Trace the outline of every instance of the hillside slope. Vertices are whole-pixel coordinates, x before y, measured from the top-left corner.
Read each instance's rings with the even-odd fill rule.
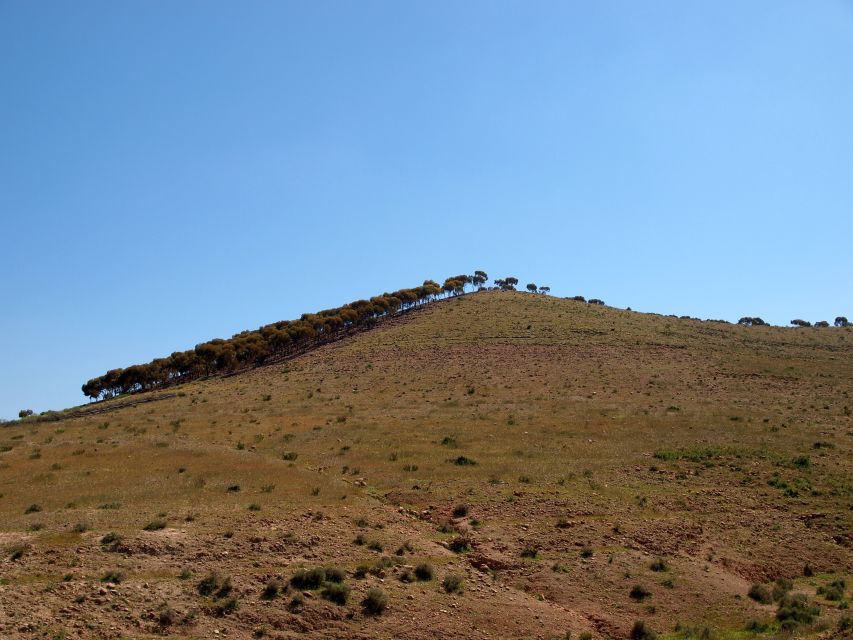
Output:
[[[170,637],[555,638],[589,632],[595,637],[626,638],[638,618],[659,632],[709,627],[723,639],[751,621],[772,622],[777,608],[746,597],[751,584],[785,577],[822,608],[816,625],[799,624],[796,633],[809,637],[836,626],[844,611],[816,591],[842,577],[850,587],[853,478],[853,330],[732,326],[629,312],[537,295],[485,291],[453,298],[291,360],[232,377],[202,380],[148,396],[152,401],[58,422],[23,421],[0,430],[0,637],[26,637]],[[285,584],[300,567],[340,566],[352,591],[345,606],[326,600],[318,590],[294,587],[268,600],[262,590],[276,576]],[[390,603],[382,615],[365,615],[359,603],[372,586],[386,591]],[[212,569],[232,580],[230,593],[202,595],[198,584]],[[433,580],[408,582],[410,569],[423,562],[434,567]],[[462,590],[449,594],[441,585],[448,573],[463,578]],[[109,531],[120,535],[118,543],[100,543]],[[107,401],[119,407],[135,397]]]

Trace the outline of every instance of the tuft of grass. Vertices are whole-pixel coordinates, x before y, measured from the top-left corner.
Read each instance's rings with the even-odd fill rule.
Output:
[[[634,624],[630,632],[630,636],[631,640],[655,640],[657,634],[647,626],[645,622],[641,620],[637,620]]]
[[[197,585],[197,590],[200,595],[205,596],[213,596],[221,598],[228,596],[232,590],[232,586],[230,576],[222,576],[214,571],[210,571]]]
[[[154,531],[161,530],[166,528],[167,524],[166,520],[162,518],[156,518],[145,525],[144,530],[147,531]]]
[[[652,595],[645,587],[639,584],[635,584],[632,588],[629,593],[630,598],[637,601],[642,601],[646,599]]]
[[[122,582],[125,576],[123,572],[119,570],[110,570],[105,573],[101,578],[101,582],[104,582],[118,584]]]
[[[323,598],[334,603],[342,606],[347,604],[350,593],[350,587],[344,583],[340,582],[326,582],[323,587],[320,595]]]
[[[650,565],[650,569],[655,572],[664,572],[668,571],[669,567],[665,560],[662,558],[656,558]]]
[[[770,604],[773,600],[772,594],[769,588],[765,585],[757,583],[751,586],[747,594],[749,598],[761,604]]]
[[[381,615],[387,607],[389,598],[386,593],[377,587],[373,587],[368,590],[365,597],[362,601],[362,607],[365,614],[373,616]]]
[[[443,589],[448,593],[457,593],[462,591],[464,581],[462,576],[458,574],[452,573],[446,575],[442,582]]]
[[[420,581],[431,581],[434,576],[434,571],[432,565],[428,563],[419,563],[415,568],[415,577]]]

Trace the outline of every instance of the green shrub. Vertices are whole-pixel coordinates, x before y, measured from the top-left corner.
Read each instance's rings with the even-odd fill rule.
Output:
[[[101,582],[107,582],[117,584],[121,583],[124,578],[124,574],[119,570],[110,570],[105,573],[101,578]]]
[[[469,512],[469,505],[461,503],[454,507],[453,512],[452,510],[452,515],[457,518],[461,518],[467,516]]]
[[[630,636],[631,640],[655,640],[657,634],[652,630],[646,626],[645,622],[641,620],[637,620],[634,624],[630,632]]]
[[[287,587],[278,578],[272,578],[267,581],[261,594],[261,598],[265,600],[273,600]]]
[[[634,585],[628,595],[633,599],[637,601],[642,601],[651,596],[651,592],[649,591],[643,586],[639,584]]]
[[[374,616],[379,615],[387,609],[388,601],[388,597],[386,593],[379,588],[373,587],[367,591],[367,593],[361,604],[365,614]]]
[[[415,574],[416,578],[420,581],[429,581],[433,579],[434,573],[433,567],[428,563],[419,563],[415,568]]]
[[[314,568],[309,570],[303,569],[298,569],[290,579],[290,584],[299,589],[306,590],[311,590],[320,588],[326,580],[326,571],[322,568]]]
[[[770,604],[773,600],[771,591],[763,584],[756,583],[751,586],[747,595],[753,600],[762,604]]]
[[[442,582],[442,586],[447,593],[456,593],[462,591],[463,581],[463,577],[457,574],[447,574]]]
[[[657,572],[663,572],[668,571],[669,567],[665,560],[662,558],[656,558],[650,565],[650,570]]]
[[[237,610],[239,605],[237,598],[232,596],[218,601],[213,604],[212,609],[213,615],[222,616],[227,615]]]
[[[200,595],[205,596],[225,597],[231,592],[232,588],[230,577],[226,576],[222,577],[216,571],[212,571],[197,584],[197,589]]]
[[[451,461],[456,465],[461,466],[473,466],[478,463],[474,460],[462,455]]]
[[[537,547],[529,546],[522,549],[521,553],[521,557],[526,558],[533,559],[537,559],[539,553]]]
[[[820,609],[811,605],[804,594],[787,594],[779,601],[776,616],[777,621],[779,621],[782,628],[788,630],[799,624],[811,624],[820,613]]]
[[[344,583],[329,582],[325,583],[321,592],[321,597],[339,605],[345,605],[349,599],[350,587]]]
[[[155,531],[165,529],[168,523],[162,518],[158,518],[145,525],[144,530],[147,531]]]
[[[28,506],[24,512],[26,514],[36,513],[42,511],[42,506],[36,503],[34,503],[29,506]]]
[[[471,543],[470,539],[465,536],[461,535],[454,538],[448,542],[448,548],[452,551],[458,553],[466,552],[471,550]]]

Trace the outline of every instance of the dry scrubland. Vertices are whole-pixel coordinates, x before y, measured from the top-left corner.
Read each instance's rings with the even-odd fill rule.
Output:
[[[797,610],[790,594],[804,593],[820,614],[794,627],[795,636],[844,637],[845,602],[851,597],[853,344],[852,329],[750,328],[628,312],[531,294],[489,292],[449,299],[288,362],[237,376],[196,382],[157,393],[170,397],[97,415],[48,422],[29,419],[0,429],[0,637],[543,638],[623,638],[644,636],[638,620],[661,637],[743,638],[780,637],[777,610]],[[140,396],[106,402],[117,407]]]

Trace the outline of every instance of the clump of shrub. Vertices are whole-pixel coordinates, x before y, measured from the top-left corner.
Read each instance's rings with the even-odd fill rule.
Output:
[[[24,512],[25,515],[33,513],[41,512],[42,510],[42,506],[36,503],[34,503],[29,506],[28,506]]]
[[[147,531],[154,531],[161,530],[166,528],[167,524],[166,520],[162,518],[156,518],[145,525],[144,530]]]
[[[197,588],[200,595],[205,596],[212,596],[222,598],[228,596],[232,589],[231,580],[229,576],[220,576],[216,571],[211,571],[198,583]]]
[[[124,578],[124,573],[119,570],[110,570],[105,573],[101,578],[101,582],[109,583],[118,584],[122,582]]]
[[[433,567],[428,563],[419,563],[415,568],[415,574],[416,578],[420,581],[429,581],[433,579],[434,573]]]
[[[345,605],[349,599],[350,587],[342,582],[326,582],[323,587],[321,593],[321,597],[336,604]]]
[[[367,591],[366,595],[361,604],[365,614],[374,616],[379,615],[384,612],[388,604],[388,597],[386,593],[379,588],[373,587]]]
[[[629,593],[629,595],[633,600],[640,601],[644,600],[652,595],[645,587],[639,584],[634,585]]]
[[[448,543],[448,548],[455,553],[463,553],[471,550],[471,540],[467,537],[463,535],[459,535],[452,539]]]
[[[461,503],[454,507],[452,513],[453,517],[458,518],[462,518],[467,516],[469,512],[469,505]]]
[[[448,593],[457,593],[462,590],[463,582],[463,578],[458,574],[447,574],[442,582],[443,589]]]
[[[843,579],[836,579],[827,585],[818,587],[817,592],[818,594],[823,596],[826,600],[833,601],[842,601],[844,598],[846,586],[846,581]]]
[[[282,583],[282,581],[277,578],[271,578],[266,583],[261,593],[261,598],[265,600],[272,600],[278,597],[281,592],[286,590],[286,585]]]
[[[537,548],[533,546],[528,546],[523,548],[521,552],[521,558],[537,559],[539,553]]]
[[[662,558],[656,558],[650,565],[650,569],[655,572],[663,572],[668,571],[669,567],[665,560]]]
[[[23,543],[19,543],[11,546],[6,550],[9,554],[9,560],[16,561],[23,557],[30,549],[30,545]]]
[[[211,608],[213,614],[217,616],[223,616],[232,613],[238,609],[239,604],[237,598],[233,596],[216,601]]]
[[[320,567],[309,569],[300,569],[296,571],[290,579],[290,584],[298,589],[307,590],[312,590],[320,588],[326,580],[326,570]]]
[[[637,620],[634,624],[630,632],[630,636],[631,640],[655,640],[657,634],[647,626],[645,622],[641,620]]]
[[[769,588],[762,584],[756,583],[751,586],[747,594],[749,598],[761,604],[769,604],[773,601],[772,594]]]
[[[165,602],[160,605],[160,606],[157,612],[157,622],[162,627],[167,627],[175,624],[179,618],[179,613]]]
[[[799,624],[811,624],[820,613],[820,608],[811,605],[804,594],[796,593],[798,594],[787,594],[779,601],[776,616],[776,618],[783,630],[791,630]]]
[[[473,466],[478,463],[472,459],[467,457],[463,455],[461,455],[456,458],[452,460],[453,464],[460,466]]]

